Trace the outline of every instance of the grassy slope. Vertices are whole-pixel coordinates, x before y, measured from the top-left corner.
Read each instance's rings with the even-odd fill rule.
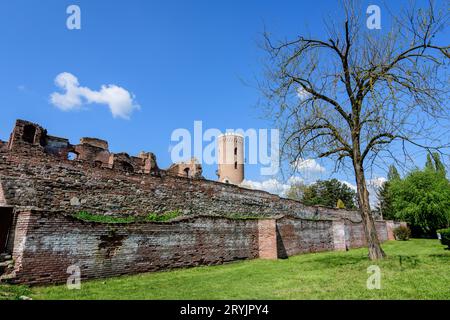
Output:
[[[81,290],[67,290],[65,286],[36,287],[32,289],[31,296],[35,299],[450,299],[450,252],[436,240],[413,239],[407,242],[388,242],[383,245],[390,258],[378,263],[382,273],[381,290],[366,290],[367,267],[372,264],[367,258],[367,249],[357,249],[346,252],[331,252],[300,255],[284,260],[271,261],[257,260],[238,262],[220,266],[202,267],[121,277],[104,280],[84,281]]]

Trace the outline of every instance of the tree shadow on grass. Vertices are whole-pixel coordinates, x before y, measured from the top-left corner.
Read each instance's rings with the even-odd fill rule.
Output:
[[[349,265],[354,265],[362,263],[369,261],[368,257],[362,256],[355,256],[351,255],[353,256],[333,256],[319,257],[315,257],[314,260],[309,261],[303,263],[308,263],[318,268],[328,268],[339,267]]]
[[[432,254],[428,255],[428,257],[433,258],[435,258],[449,261],[450,259],[450,255],[446,254],[447,253],[443,253],[441,254]]]

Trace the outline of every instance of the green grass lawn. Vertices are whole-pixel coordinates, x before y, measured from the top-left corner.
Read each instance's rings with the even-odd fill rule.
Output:
[[[372,262],[367,259],[367,248],[357,249],[346,252],[333,252],[306,254],[275,261],[257,260],[237,262],[219,266],[201,267],[154,273],[83,282],[81,290],[68,290],[64,285],[30,288],[27,294],[34,299],[450,299],[450,252],[436,240],[413,239],[405,242],[388,241],[383,246],[389,257],[385,260],[378,262]],[[368,276],[367,267],[376,263],[381,269],[381,290],[367,290],[366,283]],[[23,295],[24,287],[3,287],[3,291],[17,291]],[[0,286],[0,299],[2,290]]]

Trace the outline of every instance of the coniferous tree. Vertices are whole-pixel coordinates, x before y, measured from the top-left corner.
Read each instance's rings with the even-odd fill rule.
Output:
[[[388,175],[388,180],[391,181],[395,179],[400,179],[400,174],[398,172],[397,168],[393,165],[392,164],[389,168]]]
[[[432,170],[432,171],[436,171],[435,165],[431,156],[432,155],[428,153],[427,155],[427,159],[425,165],[425,169]]]
[[[392,195],[390,189],[391,182],[396,180],[400,180],[400,176],[395,166],[391,165],[389,168],[388,176],[388,180],[384,182],[378,191],[377,194],[379,202],[377,209],[385,220],[396,220],[395,212],[392,205]]]
[[[433,162],[434,160],[434,165],[436,172],[437,172],[444,175],[444,176],[446,175],[446,171],[445,166],[442,162],[440,158],[440,157],[439,153],[435,152],[432,154]]]

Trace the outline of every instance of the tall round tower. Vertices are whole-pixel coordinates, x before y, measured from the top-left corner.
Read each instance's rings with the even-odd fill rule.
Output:
[[[239,185],[244,179],[244,138],[242,135],[233,133],[226,133],[218,136],[218,146],[217,150],[218,162],[218,168],[217,173],[219,182],[229,183]]]

